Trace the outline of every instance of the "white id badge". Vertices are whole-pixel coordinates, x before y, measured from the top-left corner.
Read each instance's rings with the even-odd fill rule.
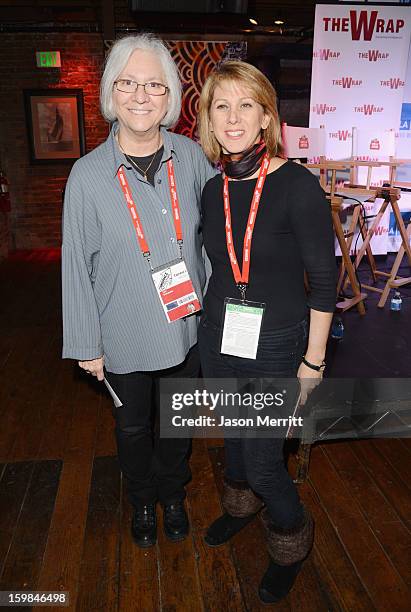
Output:
[[[225,298],[224,305],[224,317],[221,346],[220,352],[222,353],[249,359],[256,359],[259,339],[265,307],[264,303],[237,300],[233,298]]]
[[[201,306],[195,290],[191,280],[184,260],[181,259],[156,269],[152,273],[152,278],[165,314],[169,323],[188,316],[201,310]]]

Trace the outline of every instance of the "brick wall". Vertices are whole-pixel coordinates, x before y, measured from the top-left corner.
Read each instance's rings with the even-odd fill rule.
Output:
[[[10,249],[33,249],[60,246],[61,238],[61,214],[62,210],[61,193],[71,168],[70,164],[60,164],[30,165],[30,159],[22,89],[77,88],[83,89],[86,151],[90,151],[103,141],[108,133],[108,127],[99,112],[99,84],[104,53],[101,34],[65,33],[42,34],[38,33],[3,33],[0,38],[0,158],[2,167],[10,182],[12,209],[10,216]],[[35,66],[35,52],[42,50],[59,50],[61,54],[62,69],[40,69]],[[4,241],[4,234],[0,231],[0,240]]]
[[[9,216],[9,214],[0,210],[0,261],[8,256],[10,239]]]

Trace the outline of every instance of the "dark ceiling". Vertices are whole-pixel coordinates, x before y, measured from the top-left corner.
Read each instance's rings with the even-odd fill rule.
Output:
[[[103,15],[112,15],[116,31],[127,29],[147,29],[157,32],[174,32],[184,34],[188,33],[206,35],[213,34],[252,37],[256,35],[290,38],[311,36],[314,22],[315,0],[248,0],[248,15],[230,14],[200,14],[187,11],[178,13],[130,12],[130,0],[0,0],[0,28],[4,31],[16,29],[57,29],[84,29],[102,31]],[[255,19],[258,24],[251,24],[249,18]],[[196,0],[187,0],[188,7]],[[165,0],[164,6],[170,3]],[[283,21],[275,25],[275,21]]]

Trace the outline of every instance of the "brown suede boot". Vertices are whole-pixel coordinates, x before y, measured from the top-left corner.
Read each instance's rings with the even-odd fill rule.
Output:
[[[271,559],[268,567],[259,587],[259,598],[265,603],[275,603],[284,598],[290,591],[301,568],[303,560],[307,557],[312,547],[314,534],[314,525],[313,520],[307,509],[303,508],[303,520],[295,528],[287,530],[276,528],[272,523],[266,511],[262,513],[262,520],[267,532],[267,539],[268,549]]]
[[[250,522],[251,522],[262,507],[264,503],[253,492],[245,481],[240,482],[224,479],[223,506],[226,512],[212,523],[205,536],[205,541],[208,545],[213,547],[222,545],[237,533]]]

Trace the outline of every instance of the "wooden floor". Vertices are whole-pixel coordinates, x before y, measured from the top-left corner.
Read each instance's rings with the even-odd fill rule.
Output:
[[[263,530],[258,518],[229,544],[213,550],[203,544],[203,534],[209,522],[220,514],[223,453],[220,441],[194,441],[192,459],[193,480],[189,486],[187,504],[192,526],[190,537],[182,543],[170,543],[162,533],[160,513],[159,545],[143,552],[133,544],[129,531],[131,508],[126,500],[115,454],[111,403],[102,387],[82,375],[70,361],[61,361],[59,262],[47,256],[10,261],[0,266],[2,301],[0,308],[0,590],[62,590],[70,592],[70,610],[165,612],[206,611],[254,611],[270,609],[258,603],[257,586],[267,562]],[[309,480],[299,488],[316,521],[315,546],[288,598],[271,609],[315,612],[328,611],[399,611],[411,609],[410,465],[411,453],[410,439],[328,443],[313,449]]]

